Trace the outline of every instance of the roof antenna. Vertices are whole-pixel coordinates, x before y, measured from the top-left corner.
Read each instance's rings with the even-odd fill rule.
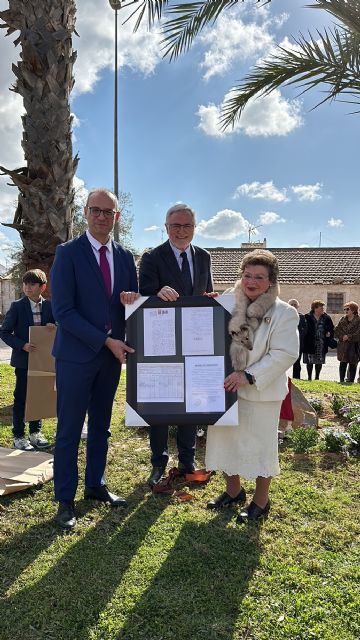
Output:
[[[321,248],[321,235],[322,235],[320,231],[319,240],[319,248]]]

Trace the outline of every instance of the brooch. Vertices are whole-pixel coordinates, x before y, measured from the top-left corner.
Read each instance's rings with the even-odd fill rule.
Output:
[[[264,322],[268,324],[270,323],[271,319],[270,317],[264,317]]]

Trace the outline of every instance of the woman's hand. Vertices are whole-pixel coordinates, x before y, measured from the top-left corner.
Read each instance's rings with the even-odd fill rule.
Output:
[[[348,335],[344,335],[342,339],[343,339],[344,343],[345,342],[349,340],[349,336]]]
[[[248,382],[246,377],[243,371],[233,371],[230,375],[226,377],[224,383],[224,387],[226,391],[231,392],[237,391],[240,387],[245,386]]]

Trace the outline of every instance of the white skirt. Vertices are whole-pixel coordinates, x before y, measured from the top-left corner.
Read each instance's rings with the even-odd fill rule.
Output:
[[[219,426],[209,425],[207,433],[207,441],[205,461],[207,470],[220,470],[229,475],[239,475],[246,479],[253,479],[259,476],[264,477],[276,476],[280,473],[278,454],[278,425],[281,406],[281,401],[260,402],[248,401],[239,397],[238,404],[239,425],[235,426]]]

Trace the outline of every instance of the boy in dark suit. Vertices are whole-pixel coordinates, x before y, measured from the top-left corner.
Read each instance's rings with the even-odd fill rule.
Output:
[[[13,416],[13,435],[15,448],[26,451],[36,449],[44,449],[50,445],[41,432],[41,420],[29,421],[29,441],[25,436],[25,426],[24,419],[27,388],[28,354],[37,348],[29,342],[29,327],[37,325],[55,325],[50,301],[43,298],[42,294],[46,288],[47,282],[46,274],[38,268],[26,272],[23,277],[23,287],[24,297],[13,302],[4,319],[0,332],[0,337],[6,344],[12,348],[12,352],[10,364],[15,368],[16,383],[14,393]]]

